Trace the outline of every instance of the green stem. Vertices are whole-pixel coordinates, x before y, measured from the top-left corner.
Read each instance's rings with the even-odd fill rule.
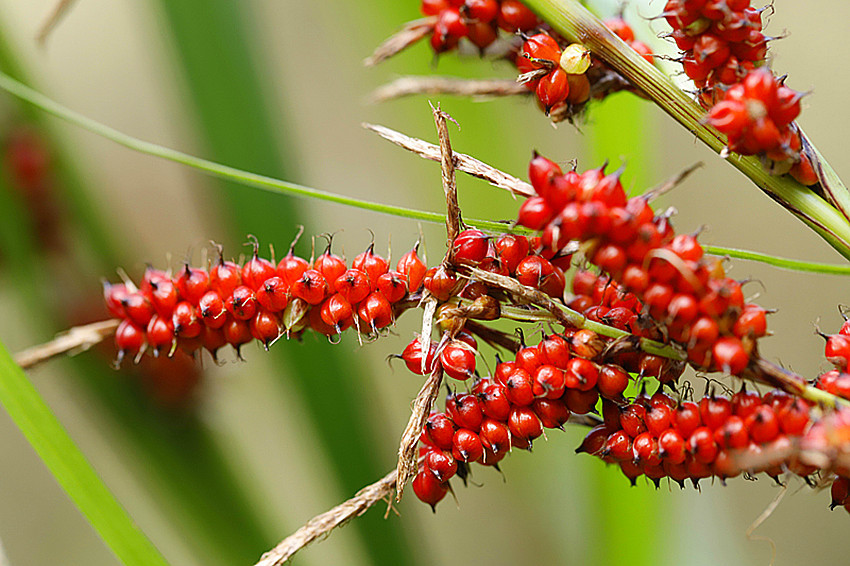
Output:
[[[0,88],[53,115],[135,151],[195,168],[214,176],[268,191],[321,200],[395,216],[435,223],[444,223],[445,214],[371,202],[327,192],[278,179],[253,173],[197,157],[136,138],[97,122],[64,107],[6,75],[0,72]],[[799,271],[841,275],[850,275],[850,267],[782,258],[758,252],[715,246],[703,246],[708,253],[761,262],[778,267]],[[512,227],[507,223],[477,219],[466,219],[469,225],[498,232],[529,233],[526,229]]]
[[[704,123],[705,112],[667,76],[647,61],[612,32],[577,0],[526,0],[526,4],[557,31],[571,40],[580,42],[622,75],[632,84],[713,150],[719,154],[726,146],[726,137]],[[756,157],[733,154],[726,159],[753,181],[757,186],[814,230],[846,258],[850,259],[850,223],[841,213],[808,188],[787,176],[770,176]],[[834,174],[830,166],[824,161],[821,167]]]
[[[561,304],[555,303],[572,320],[575,327],[594,331],[600,335],[615,339],[634,336],[628,332],[588,319],[579,313]],[[558,322],[557,318],[551,313],[543,310],[529,310],[517,307],[501,306],[502,317],[520,322]],[[687,359],[686,355],[678,348],[645,338],[640,338],[638,345],[642,351],[667,358],[682,361]]]
[[[136,138],[90,119],[61,105],[5,74],[0,71],[0,88],[22,99],[48,113],[137,152],[161,158],[197,169],[215,177],[237,182],[243,185],[272,192],[325,201],[376,212],[393,215],[415,220],[442,223],[446,220],[444,214],[373,202],[331,193],[294,183],[250,172],[197,157]],[[469,219],[468,223],[485,229],[503,231],[507,228],[508,224],[486,220]]]
[[[704,251],[709,254],[721,256],[726,256],[741,259],[760,262],[777,267],[796,271],[838,275],[850,275],[850,266],[830,264],[797,260],[779,257],[753,251],[717,246],[703,246]]]

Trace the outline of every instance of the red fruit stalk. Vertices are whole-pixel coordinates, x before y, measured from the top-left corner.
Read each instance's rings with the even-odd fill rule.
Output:
[[[331,252],[329,247],[311,263],[289,252],[278,264],[258,256],[256,245],[253,256],[242,265],[220,259],[207,269],[190,267],[187,263],[175,275],[148,267],[138,287],[131,282],[104,285],[104,295],[110,314],[122,320],[115,337],[119,363],[127,357],[137,359],[145,353],[170,356],[178,348],[189,354],[205,349],[215,357],[218,350],[228,344],[239,352],[242,345],[257,339],[267,348],[283,334],[297,336],[309,329],[332,337],[353,326],[363,333],[374,333],[394,323],[393,306],[421,288],[426,267],[418,256],[416,247],[404,255],[392,271],[386,259],[374,253],[373,246],[356,257],[349,269],[343,259]]]

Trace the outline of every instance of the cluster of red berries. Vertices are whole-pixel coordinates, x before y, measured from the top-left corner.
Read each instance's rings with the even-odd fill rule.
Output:
[[[521,74],[533,77],[525,82],[526,87],[535,93],[546,115],[560,105],[581,105],[589,99],[591,86],[586,71],[590,68],[591,60],[589,51],[578,43],[570,44],[563,48],[555,38],[547,33],[539,33],[526,38],[516,59],[516,64]]]
[[[214,356],[217,350],[228,343],[238,351],[241,346],[257,338],[266,348],[284,333],[297,336],[308,328],[331,337],[353,326],[364,332],[376,332],[394,322],[393,305],[408,296],[409,290],[418,291],[427,268],[418,256],[416,247],[401,258],[393,271],[386,259],[374,253],[373,245],[355,257],[349,269],[343,259],[327,250],[311,262],[295,255],[292,250],[278,263],[259,257],[256,244],[253,257],[241,265],[220,258],[209,269],[193,268],[187,264],[174,275],[148,267],[138,288],[133,283],[105,284],[104,291],[107,306],[112,315],[122,319],[115,336],[119,362],[126,357],[137,357],[147,351],[155,356],[172,353],[177,347],[190,354],[203,347]]]
[[[595,363],[586,358],[599,354],[592,338],[581,334],[588,332],[572,328],[563,333],[544,337],[538,345],[520,348],[513,361],[501,362],[496,366],[493,376],[476,380],[468,393],[455,393],[447,397],[445,411],[432,413],[427,420],[421,439],[420,470],[413,482],[414,491],[419,498],[433,507],[445,496],[449,488],[448,480],[457,473],[468,473],[468,464],[475,462],[494,467],[513,448],[530,449],[534,440],[542,435],[546,428],[562,428],[572,414],[586,414],[594,411],[600,397],[621,401],[631,378],[620,366]],[[469,338],[461,338],[463,345],[453,347],[464,354],[460,365],[453,354],[438,353],[436,344],[432,344],[425,369],[433,367],[437,358],[448,375],[461,379],[470,378],[475,362],[469,363]],[[418,341],[413,341],[402,356],[415,373],[422,373],[421,355]]]
[[[772,161],[771,170],[774,174],[789,173],[802,184],[811,185],[818,181],[809,157],[801,152],[802,140],[793,120],[799,115],[802,94],[785,86],[784,79],[777,79],[765,64],[768,38],[762,33],[761,9],[753,8],[748,0],[668,0],[663,14],[673,30],[671,36],[684,54],[682,60],[684,71],[700,89],[699,102],[710,111],[706,121],[728,137],[728,150],[744,155],[760,155]]]
[[[606,175],[603,167],[579,174],[574,171],[563,173],[557,164],[536,154],[529,165],[529,178],[538,195],[528,199],[520,208],[517,223],[542,232],[542,243],[548,250],[559,251],[572,241],[587,242],[586,257],[629,292],[634,293],[643,303],[644,310],[656,321],[663,324],[670,339],[686,347],[689,361],[700,368],[723,371],[737,375],[745,370],[756,345],[756,339],[766,335],[766,311],[757,305],[745,303],[741,283],[725,276],[721,260],[704,257],[703,249],[693,235],[676,235],[667,217],[655,215],[645,196],[627,198],[617,173]]]
[[[669,477],[684,487],[684,481],[690,479],[696,488],[700,479],[714,476],[722,480],[746,473],[753,474],[763,472],[777,479],[786,469],[806,478],[817,469],[788,456],[791,445],[809,429],[811,404],[780,391],[771,391],[763,396],[744,388],[730,397],[708,394],[698,402],[679,401],[659,391],[651,396],[642,394],[629,404],[603,403],[603,423],[590,431],[577,452],[586,452],[618,465],[633,484],[643,474],[658,486],[660,478]]]
[[[512,35],[520,34],[524,40],[521,46],[512,41],[506,58],[514,62],[521,74],[521,78],[528,88],[535,93],[543,111],[555,121],[567,118],[591,98],[591,87],[603,74],[597,72],[590,76],[586,73],[592,67],[600,72],[604,66],[597,61],[592,61],[589,51],[580,44],[571,44],[538,19],[534,13],[518,0],[422,0],[421,9],[424,14],[436,18],[430,40],[433,50],[439,54],[456,48],[462,38],[466,38],[483,51],[499,37],[499,28]],[[635,40],[632,28],[620,18],[606,22],[618,35],[651,63],[655,61],[650,49],[645,43]],[[600,91],[596,96],[605,96]]]
[[[818,181],[810,159],[802,151],[802,141],[799,130],[793,120],[800,114],[800,101],[802,94],[787,87],[765,67],[749,73],[743,81],[726,89],[721,100],[712,107],[707,116],[707,122],[727,136],[729,150],[744,155],[761,155],[774,162],[772,170],[776,173],[788,172],[803,184],[812,185]]]
[[[537,27],[541,22],[534,13],[518,0],[422,0],[421,11],[427,16],[436,16],[436,21],[430,43],[436,53],[441,53],[456,48],[461,39],[466,38],[482,50],[491,45],[498,37],[498,30],[501,29],[510,34],[518,32],[527,32]]]
[[[837,368],[819,376],[815,383],[816,387],[829,393],[850,400],[850,374],[848,368],[850,364],[850,321],[845,321],[838,333],[833,335],[823,335],[826,340],[825,351],[825,358]]]
[[[572,256],[568,254],[538,253],[539,238],[529,239],[522,235],[502,234],[494,239],[478,229],[466,229],[453,240],[451,257],[454,264],[475,266],[483,270],[505,276],[512,276],[525,285],[538,289],[554,298],[563,298],[566,283],[565,271],[569,269]],[[473,300],[493,292],[490,287],[479,281],[468,281],[459,277],[451,265],[442,264],[427,270],[424,279],[424,286],[438,301],[445,301],[455,296]]]
[[[665,6],[663,15],[673,30],[671,36],[680,50],[684,52],[683,62],[684,72],[707,94],[702,100],[710,106],[714,101],[712,97],[716,91],[721,93],[726,87],[736,84],[764,62],[767,51],[767,39],[762,32],[761,9],[751,8],[749,0],[669,0]]]
[[[634,294],[627,291],[606,275],[598,275],[588,270],[578,269],[573,276],[572,289],[574,296],[567,306],[583,314],[586,318],[627,332],[637,337],[643,337],[662,342],[667,338],[661,326],[644,311],[644,305]],[[619,365],[627,371],[640,377],[653,377],[661,383],[674,387],[685,368],[684,363],[658,355],[631,348],[608,350],[611,341],[597,335],[592,340],[605,346],[605,361]],[[582,330],[573,339],[582,334],[586,334],[591,331]]]

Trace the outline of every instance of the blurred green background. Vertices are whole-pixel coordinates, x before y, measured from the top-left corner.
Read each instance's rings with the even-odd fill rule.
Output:
[[[403,22],[419,16],[416,0],[261,1],[193,0],[139,3],[80,0],[42,49],[33,40],[53,1],[0,2],[1,66],[72,108],[129,134],[237,166],[360,198],[432,210],[442,208],[439,169],[361,129],[360,121],[380,123],[418,137],[435,139],[428,100],[421,96],[376,106],[365,102],[372,89],[402,74],[435,74],[510,77],[507,67],[488,61],[443,57],[435,67],[429,49],[422,44],[375,69],[364,69],[360,61]],[[121,502],[173,564],[252,564],[268,546],[391,469],[418,379],[383,362],[388,353],[400,351],[418,324],[409,314],[390,337],[362,347],[350,338],[335,347],[309,335],[303,345],[278,343],[270,356],[252,345],[244,350],[248,363],[204,364],[202,381],[190,402],[170,407],[150,395],[149,377],[109,370],[109,351],[50,363],[31,373],[32,379]],[[369,245],[371,229],[382,252],[391,238],[394,258],[405,252],[420,235],[416,223],[320,203],[287,200],[211,180],[191,170],[130,152],[110,142],[30,111],[0,94],[0,126],[3,136],[33,127],[50,147],[59,244],[41,245],[25,198],[10,189],[7,174],[0,186],[0,338],[12,351],[43,341],[70,324],[106,316],[99,304],[99,280],[120,265],[137,279],[147,262],[165,268],[212,239],[225,243],[228,256],[239,256],[248,232],[283,253],[300,222],[312,233],[336,232],[336,249],[351,257]],[[409,495],[385,522],[382,506],[295,558],[301,564],[559,563],[614,564],[761,564],[770,561],[769,544],[745,539],[744,531],[778,493],[766,478],[703,486],[703,491],[628,486],[618,472],[572,452],[584,432],[570,429],[504,461],[504,478],[492,470],[476,470],[473,486],[457,489],[460,508],[445,500],[436,515]],[[625,94],[593,106],[585,124],[552,128],[529,100],[476,101],[434,97],[462,126],[451,130],[454,147],[522,177],[532,148],[561,161],[578,157],[582,170],[608,157],[615,167],[628,162],[626,182],[641,190],[702,159],[707,165],[665,198],[681,232],[707,227],[702,241],[816,261],[841,261],[837,254],[659,111]],[[0,539],[10,564],[116,564],[115,559],[52,479],[4,412],[0,417]],[[811,90],[800,123],[841,175],[850,169],[842,149],[849,116],[843,110],[849,79],[841,62],[849,47],[840,43],[850,6],[834,0],[811,5],[777,0],[767,32],[788,37],[773,45],[774,68],[797,90]],[[730,274],[762,282],[746,287],[766,307],[780,309],[769,321],[777,336],[764,340],[763,355],[811,377],[826,368],[814,323],[831,332],[841,324],[835,305],[847,301],[846,279],[788,272],[737,261]],[[849,549],[846,514],[827,512],[828,497],[791,482],[791,493],[756,534],[775,540],[778,565],[841,560]],[[512,218],[517,204],[476,180],[459,178],[461,204],[468,217]],[[661,21],[639,23],[663,9],[657,1],[630,7],[645,39],[665,30]],[[442,255],[445,237],[442,226],[422,225],[430,257]],[[297,251],[309,255],[306,238]]]

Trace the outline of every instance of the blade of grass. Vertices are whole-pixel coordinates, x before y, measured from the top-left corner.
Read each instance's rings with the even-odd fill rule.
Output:
[[[229,564],[254,558],[257,550],[272,540],[271,534],[260,525],[210,430],[194,413],[178,414],[160,409],[130,379],[118,379],[104,358],[94,359],[87,356],[75,358],[65,366],[74,370],[69,376],[85,386],[123,439],[122,447],[132,446],[131,455],[144,462],[143,473],[159,494],[158,503],[167,507],[171,517],[179,517],[177,524],[194,550],[206,563]],[[6,270],[27,310],[31,329],[40,334],[48,336],[63,328],[63,313],[51,299],[57,294],[45,283],[57,281],[46,270],[47,264],[33,244],[35,235],[26,210],[16,198],[5,180],[10,177],[0,164],[0,251],[8,261]]]
[[[0,73],[0,88],[22,99],[46,112],[135,151],[188,166],[224,180],[274,193],[315,199],[415,220],[444,223],[444,214],[373,202],[328,192],[204,159],[130,136],[70,110],[7,75]],[[286,212],[293,205],[285,206],[277,201],[262,202],[271,208],[278,224],[286,227],[283,237],[277,239],[284,242],[291,238],[292,227],[299,223],[296,212]],[[469,223],[485,229],[502,230],[508,225],[503,223],[470,218]],[[253,215],[244,221],[251,232],[255,219]],[[269,208],[260,208],[252,202],[251,208],[256,215]],[[291,225],[286,222],[287,218],[292,220]],[[244,193],[240,193],[240,198],[245,198]]]
[[[205,144],[215,158],[256,172],[279,175],[292,170],[292,164],[282,161],[280,143],[281,120],[270,111],[260,69],[265,69],[259,56],[251,50],[250,12],[248,5],[222,0],[191,0],[180,2],[162,0],[159,5],[177,48],[175,54],[189,89],[191,105]],[[384,473],[387,464],[380,462],[375,449],[380,437],[364,408],[369,407],[368,394],[361,385],[360,364],[342,350],[312,340],[300,344],[282,343],[270,353],[278,366],[290,369],[283,373],[298,392],[327,457],[338,485],[338,496],[341,500]],[[269,193],[237,191],[234,184],[220,184],[220,200],[238,239],[247,233],[255,234],[261,241],[287,242],[296,224],[307,224],[296,202]],[[403,530],[398,522],[382,520],[379,514],[372,513],[355,523],[354,528],[362,539],[368,556],[377,564],[409,563],[415,554],[408,543],[409,525]],[[309,189],[291,184],[287,191],[305,196],[311,193]],[[268,179],[256,174],[252,181],[263,188],[272,188]],[[286,155],[298,150],[292,142]]]
[[[127,566],[167,566],[165,559],[134,523],[93,469],[20,368],[14,362],[5,347],[0,343],[0,402],[62,487],[117,557]]]
[[[53,115],[137,152],[179,163],[217,177],[243,185],[276,193],[310,198],[404,218],[440,224],[444,222],[444,213],[425,211],[373,202],[328,192],[291,182],[250,172],[197,157],[153,143],[137,139],[74,112],[0,73],[0,87],[41,109]],[[850,274],[848,266],[783,258],[759,252],[719,246],[703,246],[708,253],[761,262],[786,269],[818,273],[842,275]],[[509,223],[488,221],[481,219],[465,219],[470,225],[497,232],[505,231],[528,232],[521,228],[512,228]]]

